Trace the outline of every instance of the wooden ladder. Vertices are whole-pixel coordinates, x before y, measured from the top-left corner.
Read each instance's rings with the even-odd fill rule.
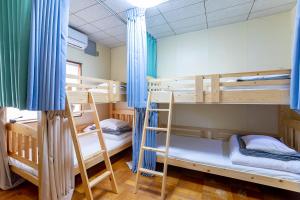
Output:
[[[173,92],[169,92],[170,94],[169,101],[167,102],[159,102],[162,103],[168,103],[170,108],[166,109],[152,109],[151,106],[151,96],[153,95],[149,91],[148,95],[146,111],[142,136],[141,145],[139,156],[138,168],[137,171],[136,180],[135,193],[137,193],[139,180],[141,173],[151,174],[152,175],[161,176],[162,178],[161,199],[165,199],[165,192],[167,176],[168,154],[169,150],[170,136],[171,127],[172,113],[172,108],[174,99],[173,96]],[[163,153],[164,157],[163,168],[163,172],[155,171],[143,168],[142,166],[144,157],[144,150],[157,152],[159,153]],[[145,146],[147,130],[151,130],[155,131],[164,132],[166,133],[166,142],[165,149],[161,149],[150,147]],[[148,126],[149,118],[149,112],[168,112],[168,119],[167,128],[150,127]]]
[[[96,129],[88,132],[78,133],[77,130],[74,117],[74,113],[71,106],[74,104],[79,104],[76,102],[72,102],[71,98],[69,98],[67,93],[66,102],[66,108],[70,125],[71,133],[74,146],[80,172],[83,186],[86,196],[87,200],[92,200],[93,198],[91,188],[93,187],[105,179],[109,177],[111,184],[113,192],[118,193],[117,185],[116,182],[111,164],[110,160],[104,140],[103,134],[100,125],[99,117],[94,99],[91,93],[88,91],[88,102],[86,103],[90,105],[90,110],[84,110],[80,111],[81,114],[86,113],[93,113],[93,121],[96,127]],[[98,176],[94,177],[90,180],[87,174],[85,163],[81,149],[79,141],[79,137],[89,134],[94,134],[92,133],[97,133],[101,149],[98,153],[102,154],[105,164],[106,168],[106,172]]]

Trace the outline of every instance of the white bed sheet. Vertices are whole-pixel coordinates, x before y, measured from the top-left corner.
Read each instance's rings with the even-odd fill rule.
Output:
[[[94,134],[90,134],[82,136],[81,136],[79,141],[81,146],[83,158],[87,158],[91,155],[96,153],[100,150],[100,146],[98,138],[97,133],[92,133]],[[109,139],[104,136],[107,149],[109,151],[116,149],[121,146],[131,141],[132,141],[132,134],[129,134],[128,136],[124,138],[120,138],[120,140],[113,139]],[[38,171],[23,163],[11,157],[9,157],[9,165],[12,165],[17,167],[35,176],[38,176]],[[77,166],[77,160],[76,155],[74,150],[74,156],[73,163],[74,161],[74,166]]]
[[[229,156],[229,143],[220,140],[216,140],[183,136],[171,134],[171,138],[169,150],[169,157],[178,159],[186,161],[190,161],[213,166],[223,168],[237,170],[243,172],[256,174],[266,176],[276,177],[282,179],[300,182],[300,175],[292,173],[282,171],[267,169],[237,165],[232,163]],[[157,144],[158,148],[163,149],[165,148],[165,133],[159,133],[157,136]]]

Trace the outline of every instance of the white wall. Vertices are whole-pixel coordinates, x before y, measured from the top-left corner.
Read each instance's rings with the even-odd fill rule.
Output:
[[[293,25],[293,11],[279,14],[267,17],[205,30],[165,38],[158,40],[158,76],[163,77],[182,76],[186,75],[205,74],[237,72],[274,69],[283,68],[290,68]],[[176,105],[174,113],[173,124],[205,127],[255,131],[273,133],[277,132],[277,106],[247,105]],[[111,50],[111,64],[112,78],[123,81],[126,80],[126,47],[119,47]]]
[[[126,74],[127,73],[126,66],[126,48],[125,46],[121,46],[121,47],[112,48],[111,51],[111,77],[114,81],[115,80],[126,82],[127,79]]]
[[[239,23],[215,28],[166,38],[159,40],[158,45],[158,75],[161,77],[180,76],[185,75],[223,73],[232,72],[240,72],[271,69],[286,68],[290,68],[292,24],[290,19],[291,13],[287,12],[280,14]]]
[[[68,60],[77,62],[82,63],[82,74],[85,76],[94,77],[99,78],[110,79],[110,69],[111,61],[110,48],[97,44],[97,51],[99,51],[99,56],[92,56],[84,53],[84,51],[68,46],[68,54],[67,56]]]

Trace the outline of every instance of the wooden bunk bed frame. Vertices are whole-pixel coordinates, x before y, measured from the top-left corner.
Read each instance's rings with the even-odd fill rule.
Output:
[[[122,83],[115,81],[94,78],[73,76],[68,75],[66,78],[80,80],[80,83],[72,83],[66,85],[68,98],[70,98],[74,101],[84,104],[88,99],[89,94],[88,89],[95,89],[101,91],[92,91],[96,103],[98,104],[109,103],[109,116],[113,118],[123,120],[133,124],[134,122],[134,112],[132,109],[124,108],[115,108],[114,103],[120,102],[126,99],[125,94],[120,87]],[[39,160],[42,160],[42,156],[39,152],[39,148],[43,148],[39,142],[40,138],[38,133],[37,122],[28,124],[25,122],[18,122],[14,123],[9,123],[6,125],[7,137],[7,149],[8,155],[21,163],[26,165],[38,171],[42,170]],[[10,165],[10,170],[37,186],[39,186],[39,178],[16,166]],[[98,155],[92,155],[85,159],[86,168],[90,168],[103,161],[104,160],[102,155],[96,154]],[[132,142],[130,141],[113,150],[108,152],[109,156],[112,156],[132,146]],[[74,166],[74,175],[79,174],[79,166]],[[83,84],[84,81],[94,83],[94,85]],[[88,114],[83,111],[79,111],[80,114]],[[77,126],[78,129],[82,130],[83,126]]]
[[[198,171],[227,177],[260,184],[274,187],[296,192],[300,192],[300,182],[293,181],[269,176],[263,176],[259,174],[243,172],[237,170],[226,168],[222,168],[215,166],[180,159],[176,158],[168,157],[168,165],[171,165],[184,168]],[[252,132],[220,129],[206,128],[193,127],[181,126],[172,126],[172,134],[180,135],[188,137],[199,137],[204,138],[221,140],[228,141],[231,135],[238,133],[246,135],[249,134],[255,134]],[[294,113],[288,117],[280,115],[281,120],[280,127],[283,131],[281,135],[279,135],[288,146],[295,149],[295,150],[300,151],[300,117],[295,113],[286,108],[280,108],[281,112],[285,111],[283,112]],[[157,157],[157,163],[164,163],[164,157],[159,155]],[[256,134],[266,134],[264,133],[255,133]]]
[[[250,104],[273,105],[278,105],[279,115],[278,130],[280,134],[275,136],[280,136],[286,145],[300,152],[300,115],[290,110],[287,105],[289,104],[289,88],[290,80],[286,78],[279,78],[275,80],[259,80],[237,81],[227,82],[226,79],[234,78],[236,80],[243,77],[265,76],[272,75],[290,75],[290,69],[276,70],[225,74],[203,75],[183,77],[167,79],[148,79],[148,89],[152,94],[151,101],[157,103],[166,103],[168,99],[168,92],[171,91],[174,93],[174,103],[181,104]],[[300,182],[252,173],[243,172],[227,168],[222,168],[215,166],[168,157],[168,165],[170,165],[208,173],[251,182],[283,189],[296,192],[300,192]],[[251,132],[232,130],[226,130],[207,128],[180,126],[172,126],[172,134],[181,135],[191,137],[198,137],[228,141],[231,135],[238,133],[243,134],[252,134],[255,132]],[[164,163],[164,156],[157,155],[157,162]],[[234,90],[234,87],[241,87],[253,87],[250,89],[240,89]],[[276,86],[273,88],[254,88],[258,86]],[[205,80],[209,87],[205,89]],[[228,91],[224,87],[232,87]],[[263,133],[254,133],[258,135]],[[282,87],[275,88],[278,86],[284,86]]]
[[[211,104],[215,103],[220,104],[260,104],[283,105],[287,105],[289,102],[289,88],[290,80],[285,78],[279,78],[275,80],[259,80],[237,81],[228,82],[227,80],[232,79],[236,80],[245,77],[258,77],[274,75],[290,75],[290,69],[280,70],[258,71],[254,72],[232,73],[223,74],[203,75],[189,76],[166,79],[148,79],[148,91],[152,91],[152,100],[158,103],[163,102],[167,102],[168,97],[168,93],[162,93],[165,91],[172,91],[174,94],[174,103],[180,103],[184,104],[188,103]],[[226,87],[231,88],[230,90],[226,90]]]

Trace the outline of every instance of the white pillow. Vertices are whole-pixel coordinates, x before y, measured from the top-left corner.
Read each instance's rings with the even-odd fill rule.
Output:
[[[111,118],[109,119],[102,120],[100,123],[102,129],[103,128],[114,130],[118,130],[127,126],[129,126],[129,123],[125,121]]]
[[[242,138],[246,145],[246,149],[259,150],[268,152],[273,153],[295,153],[296,151],[290,148],[280,141],[275,138],[270,136],[260,135],[246,135],[248,136],[243,136]]]

